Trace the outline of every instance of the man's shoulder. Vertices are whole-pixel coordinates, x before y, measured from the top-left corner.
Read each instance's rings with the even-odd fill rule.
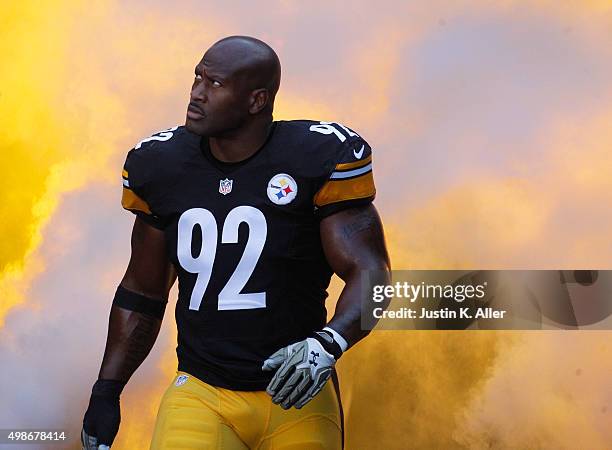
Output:
[[[342,142],[347,139],[358,135],[354,130],[337,121],[328,121],[305,119],[298,119],[294,120],[286,120],[278,121],[279,124],[289,133],[300,135],[310,136],[316,139],[327,139],[324,137],[336,138]]]
[[[363,156],[367,157],[371,150],[369,144],[354,130],[338,122],[310,120],[302,120],[279,121],[280,138],[279,147],[284,149],[292,147],[295,151],[292,156],[301,160],[304,164],[323,165],[328,168],[339,162],[350,162],[358,160]]]
[[[193,144],[198,140],[198,136],[192,133],[183,125],[177,125],[156,132],[143,138],[133,146],[130,152],[145,156],[154,157],[160,155],[165,155],[167,156],[178,153],[186,145]]]
[[[154,133],[137,142],[127,153],[124,169],[124,177],[126,175],[136,183],[141,184],[149,183],[175,175],[175,173],[182,165],[181,161],[188,156],[190,146],[199,145],[197,136],[190,132],[183,126],[173,126]]]
[[[329,157],[342,153],[357,146],[358,149],[364,140],[357,132],[339,122],[300,119],[300,120],[279,121],[279,126],[282,144],[291,144],[298,147],[300,151],[313,156],[318,155],[325,155]]]

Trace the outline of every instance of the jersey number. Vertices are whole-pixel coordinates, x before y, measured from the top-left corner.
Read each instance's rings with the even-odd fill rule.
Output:
[[[177,130],[178,126],[170,128],[160,131],[149,137],[144,139],[137,144],[134,148],[139,150],[143,143],[154,141],[158,141],[162,142],[167,141],[173,137],[173,132]]]
[[[343,125],[336,122],[329,122],[321,121],[319,124],[310,126],[309,131],[317,132],[321,134],[327,135],[334,134],[341,142],[345,142],[346,138],[334,124],[343,130],[351,137],[360,136]]]
[[[230,310],[266,308],[266,292],[246,293],[241,292],[253,272],[265,244],[267,233],[267,225],[264,215],[259,209],[249,206],[238,206],[230,211],[224,222],[221,239],[221,244],[238,243],[238,226],[244,222],[249,226],[249,234],[243,255],[230,278],[218,296],[218,310]],[[178,223],[177,254],[178,259],[182,267],[189,272],[198,275],[191,296],[189,310],[199,310],[205,292],[211,277],[217,246],[218,237],[217,224],[213,215],[209,210],[201,208],[195,208],[185,211],[181,216]],[[202,246],[197,257],[192,256],[192,242],[193,230],[196,225],[200,226],[202,234]]]

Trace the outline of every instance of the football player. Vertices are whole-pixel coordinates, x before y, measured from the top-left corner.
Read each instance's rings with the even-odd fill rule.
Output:
[[[361,329],[362,271],[376,271],[387,281],[390,268],[381,222],[372,202],[375,195],[370,146],[359,134],[338,123],[307,121],[273,121],[273,104],[280,82],[280,62],[274,50],[255,38],[232,36],[215,43],[196,66],[185,125],[163,130],[139,142],[128,152],[123,172],[123,207],[136,215],[131,241],[131,256],[126,272],[117,289],[111,309],[107,342],[102,364],[83,422],[82,440],[87,449],[112,444],[120,423],[119,400],[123,387],[151,350],[160,328],[170,288],[178,276],[179,292],[175,313],[178,330],[178,370],[160,403],[151,449],[339,449],[342,445],[342,417],[337,385],[326,380],[334,377],[334,365],[344,352],[368,333]],[[325,292],[334,272],[345,282],[332,319],[326,325]]]

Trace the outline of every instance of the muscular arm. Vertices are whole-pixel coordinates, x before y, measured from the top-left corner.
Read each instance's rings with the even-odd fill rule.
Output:
[[[113,305],[110,313],[108,333],[104,356],[99,374],[99,379],[105,379],[127,381],[148,355],[158,335],[161,325],[161,320],[145,314],[129,310]],[[170,289],[176,278],[176,273],[167,256],[166,245],[163,232],[136,218],[131,237],[131,257],[125,274],[120,283],[123,288],[148,297],[153,301],[166,301]]]
[[[390,279],[390,262],[385,242],[381,220],[374,206],[371,204],[366,206],[348,209],[324,218],[320,225],[320,233],[324,251],[329,264],[336,274],[346,283],[337,303],[335,313],[328,326],[344,337],[351,347],[370,332],[361,329],[361,316],[362,284],[361,271],[366,270],[373,270],[382,271],[383,279],[376,282],[388,283]]]
[[[292,407],[301,408],[319,393],[333,372],[333,366],[346,348],[340,337],[344,338],[349,346],[353,345],[369,333],[361,329],[362,271],[367,270],[377,270],[376,283],[388,283],[390,278],[390,264],[385,244],[381,221],[373,205],[344,210],[329,216],[321,220],[320,231],[321,241],[326,258],[331,267],[346,283],[338,301],[334,315],[328,326],[303,340],[280,349],[265,360],[261,369],[268,371],[276,371],[265,391],[272,396],[272,401],[285,409]]]

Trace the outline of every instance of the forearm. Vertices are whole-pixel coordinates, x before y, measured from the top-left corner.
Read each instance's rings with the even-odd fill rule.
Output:
[[[334,315],[327,325],[346,339],[350,347],[369,334],[370,330],[363,330],[361,325],[362,303],[367,295],[372,292],[372,286],[375,284],[388,284],[390,279],[390,274],[388,266],[382,262],[378,267],[372,269],[368,278],[369,283],[364,283],[361,270],[354,270],[345,279],[345,286],[341,293],[337,303]]]
[[[165,238],[163,231],[150,226],[137,217],[135,220],[131,238],[131,257],[125,274],[115,292],[110,312],[107,339],[104,355],[98,377],[93,386],[89,404],[83,420],[81,439],[84,448],[99,449],[102,445],[111,446],[119,429],[120,421],[120,396],[125,385],[150,352],[159,333],[167,301],[169,291],[176,278],[176,273],[167,257]]]
[[[142,313],[129,310],[113,305],[110,313],[108,333],[104,356],[99,374],[99,379],[107,379],[127,381],[144,360],[152,348],[159,333],[162,321],[158,318]]]
[[[362,330],[361,323],[362,303],[372,291],[372,284],[387,284],[390,279],[390,263],[381,220],[374,206],[368,205],[363,207],[344,210],[326,218],[321,223],[321,237],[327,259],[335,273],[345,282],[345,286],[339,298],[334,315],[328,326],[342,336],[350,347],[367,335],[368,331]],[[365,272],[368,276],[368,283],[361,277]]]

